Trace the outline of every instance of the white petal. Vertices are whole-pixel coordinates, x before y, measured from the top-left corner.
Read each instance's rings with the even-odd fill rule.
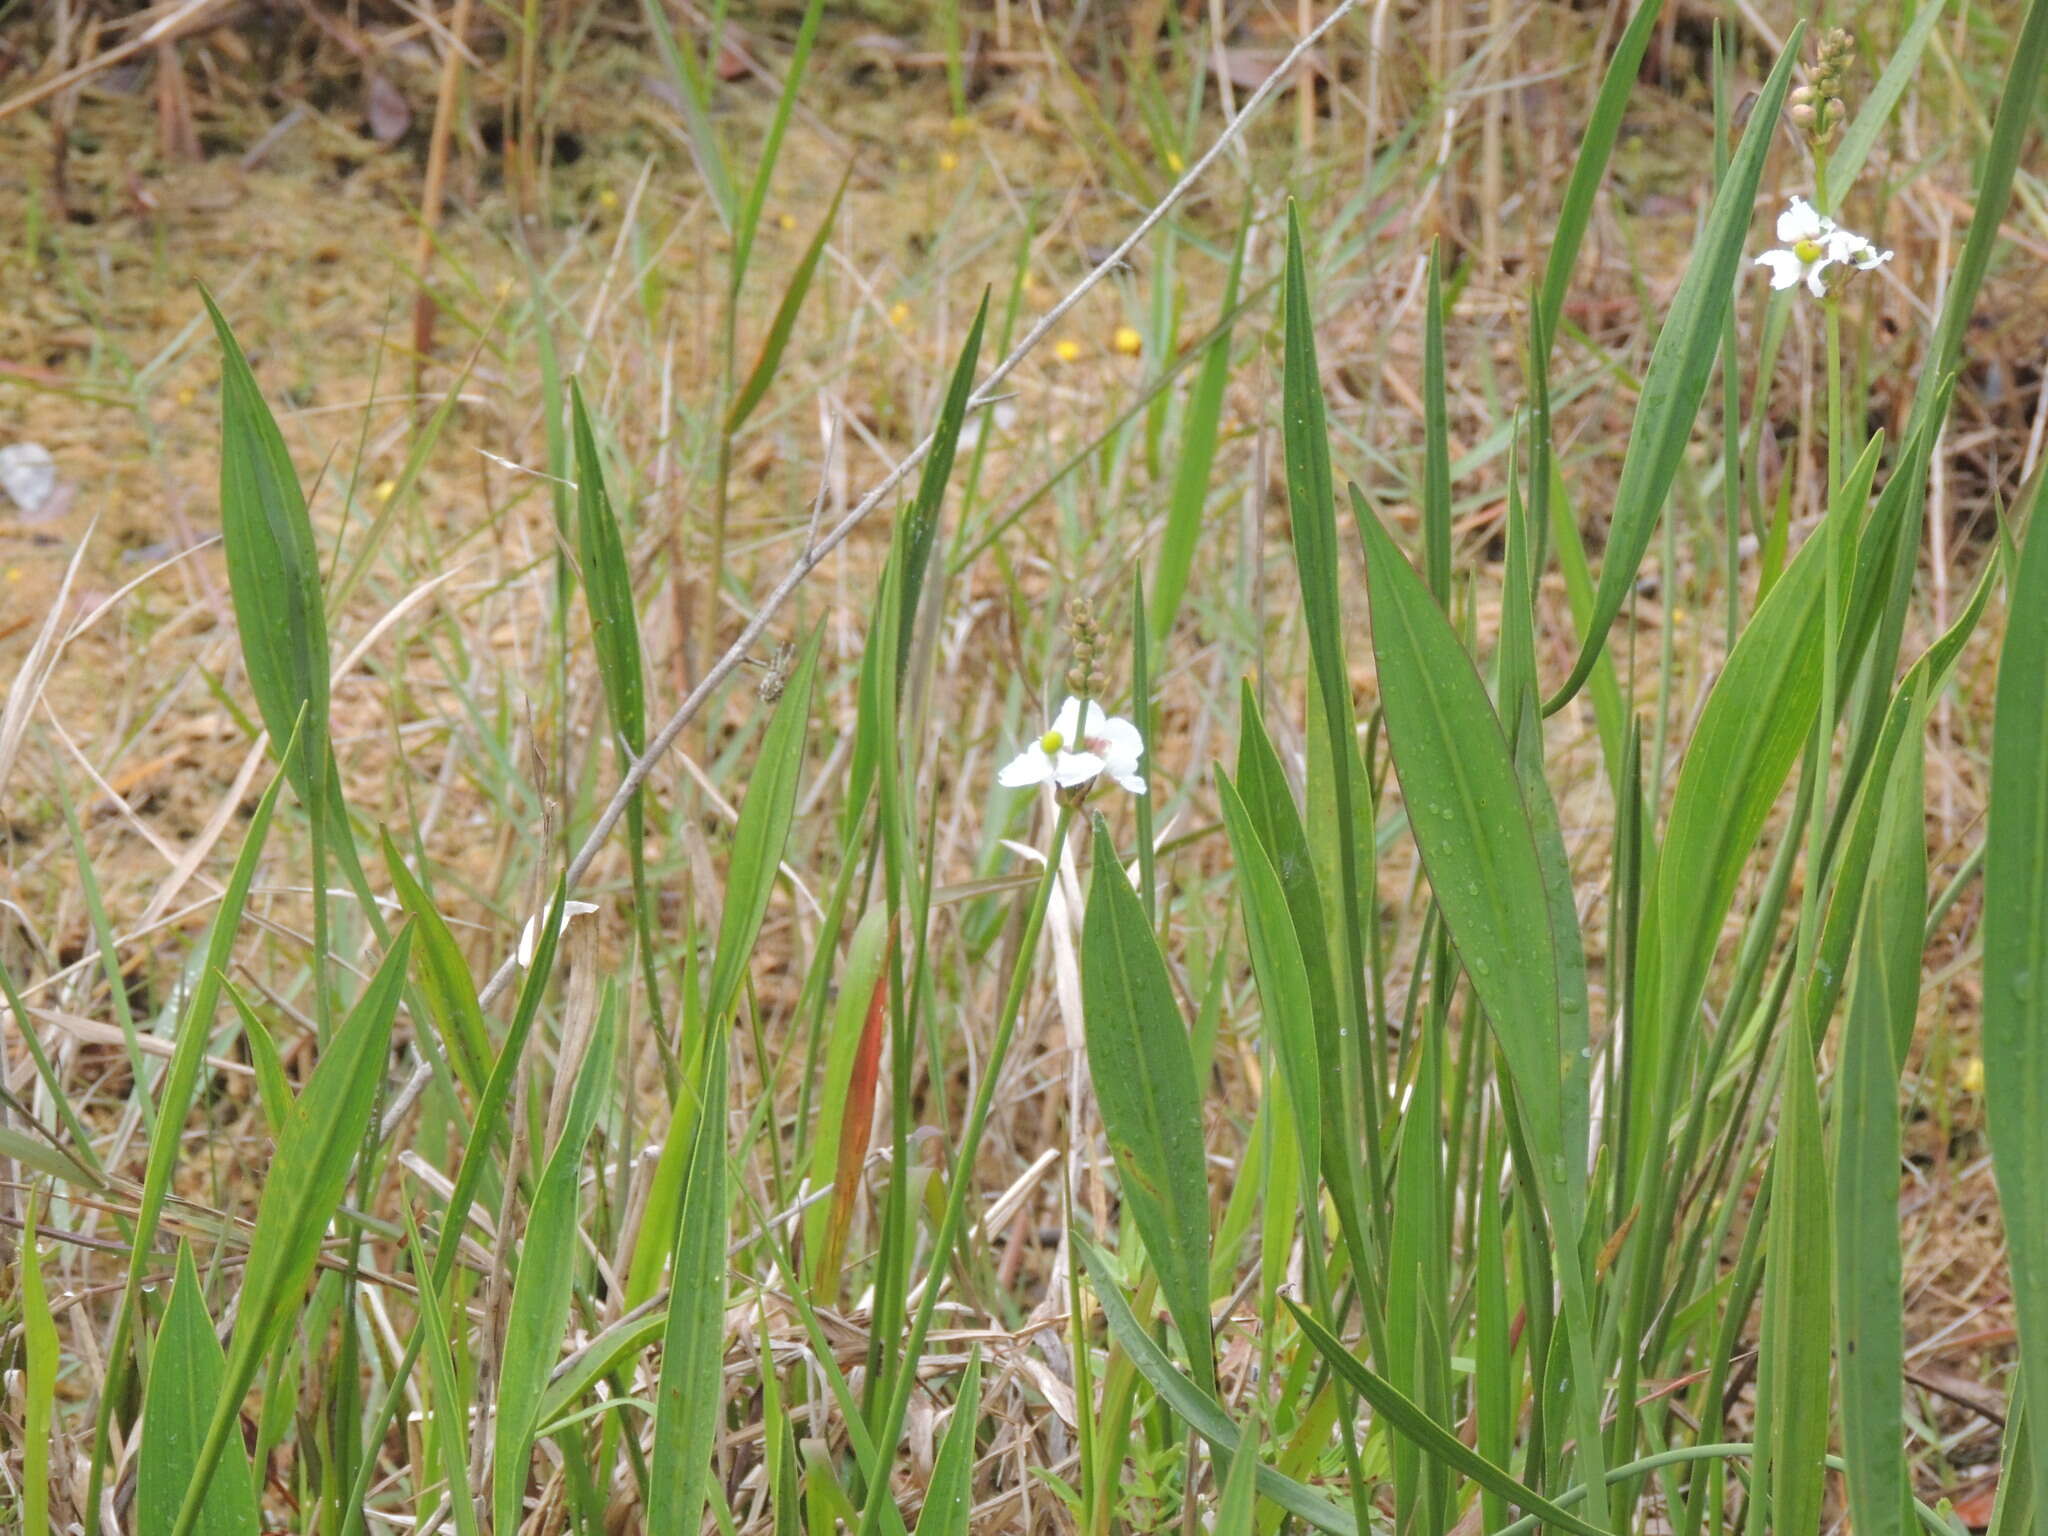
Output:
[[[1773,290],[1784,290],[1796,284],[1801,276],[1804,265],[1793,252],[1785,250],[1768,250],[1755,257],[1753,264],[1767,268],[1771,275],[1771,286]]]
[[[1141,734],[1133,723],[1125,718],[1112,716],[1094,722],[1087,738],[1088,744],[1101,752],[1107,758],[1126,757],[1134,761],[1143,754],[1144,746]]]
[[[1821,236],[1830,224],[1802,198],[1793,195],[1786,210],[1779,217],[1776,224],[1777,239],[1789,245],[1802,240],[1815,239]]]
[[[1147,793],[1147,785],[1143,776],[1135,772],[1119,772],[1113,764],[1110,769],[1111,776],[1123,789],[1132,794],[1141,796]]]
[[[1104,766],[1103,759],[1094,753],[1061,751],[1055,758],[1054,779],[1062,787],[1072,787],[1087,783],[1101,774]]]
[[[1081,738],[1081,702],[1070,694],[1063,702],[1052,723],[1051,730],[1059,735],[1063,742],[1074,742]]]
[[[530,916],[522,930],[517,952],[518,962],[522,968],[531,968],[538,945],[541,919],[545,916],[544,912]],[[563,922],[564,931],[573,917],[598,912],[598,904],[567,898],[564,903]]]
[[[1890,260],[1895,253],[1890,250],[1879,250],[1866,242],[1862,251],[1850,259],[1859,270],[1867,271],[1872,270]]]
[[[998,774],[998,783],[1004,787],[1017,788],[1045,783],[1053,776],[1052,758],[1035,742],[1001,769]]]
[[[1816,298],[1823,299],[1827,298],[1827,288],[1824,274],[1827,268],[1834,263],[1830,260],[1824,259],[1813,264],[1806,273],[1806,284],[1811,294]]]

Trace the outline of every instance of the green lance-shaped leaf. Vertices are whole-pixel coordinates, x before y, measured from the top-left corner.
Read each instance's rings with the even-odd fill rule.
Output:
[[[1818,709],[1821,683],[1826,537],[1813,535],[1746,625],[1708,699],[1684,758],[1644,919],[1635,1053],[1642,1065],[1645,1093],[1658,1083],[1676,1031],[1684,1027],[1699,1003],[1736,885],[1790,771],[1804,749]],[[1641,1168],[1643,1147],[1632,1147],[1629,1166]]]
[[[1545,268],[1539,304],[1542,337],[1555,336],[1570,276],[1643,59],[1662,9],[1662,0],[1643,0],[1618,41],[1585,126],[1560,208]]]
[[[1839,210],[1843,194],[1854,184],[1871,149],[1916,71],[1922,53],[1946,7],[1946,0],[1925,0],[1905,34],[1900,38],[1877,81],[1864,96],[1855,117],[1827,156],[1829,200],[1819,211],[1832,216]]]
[[[737,433],[761,402],[776,377],[803,304],[832,231],[853,168],[849,165],[788,283],[754,363],[726,415],[723,430],[728,438]]]
[[[360,1151],[389,1056],[389,1039],[410,953],[410,928],[398,934],[348,1017],[337,1030],[289,1115],[266,1177],[242,1281],[238,1314],[223,1381],[172,1536],[191,1536],[204,1498],[244,1397],[262,1361],[290,1321]]]
[[[259,711],[274,746],[282,753],[298,731],[296,751],[284,761],[296,791],[315,816],[323,813],[328,751],[328,644],[317,551],[306,503],[288,450],[238,342],[209,294],[201,291],[222,352],[222,435],[220,489],[223,548],[243,656]]]
[[[1070,1233],[1071,1243],[1083,1262],[1103,1310],[1111,1338],[1128,1354],[1139,1373],[1173,1412],[1226,1457],[1235,1455],[1241,1444],[1240,1432],[1213,1394],[1201,1390],[1180,1373],[1132,1311],[1118,1287],[1112,1262],[1077,1229]],[[1319,1492],[1263,1464],[1256,1469],[1257,1491],[1271,1502],[1328,1536],[1358,1536],[1353,1516]]]
[[[189,1248],[181,1242],[173,1286],[152,1354],[139,1447],[135,1516],[138,1531],[166,1531],[175,1521],[198,1460],[201,1434],[219,1398],[227,1362],[202,1298],[200,1281]],[[226,1464],[215,1476],[202,1504],[195,1529],[201,1536],[245,1536],[259,1529],[255,1487],[247,1458],[239,1446],[225,1456]]]
[[[989,308],[989,296],[986,290],[956,364],[933,436],[932,447],[923,464],[918,489],[904,521],[904,545],[897,625],[897,688],[899,695],[912,651],[912,636],[930,557],[936,538],[940,509],[963,427]]]
[[[1579,657],[1561,690],[1545,706],[1552,713],[1575,696],[1584,684],[1630,591],[1684,454],[1709,380],[1755,203],[1756,190],[1790,82],[1804,26],[1795,27],[1754,108],[1740,144],[1712,204],[1654,348],[1643,381],[1614,498],[1614,509],[1592,615]]]
[[[1187,403],[1178,460],[1154,574],[1151,637],[1155,650],[1171,632],[1185,592],[1212,484],[1211,476],[1230,371],[1232,326],[1226,318],[1206,347],[1201,367]],[[1220,312],[1227,318],[1236,312],[1250,219],[1241,223],[1225,282]]]
[[[2017,565],[1997,681],[1984,883],[1983,976],[1983,1039],[1989,1134],[2004,1221],[2024,1376],[2035,1385],[2048,1380],[2048,529],[2037,512]],[[2048,1489],[2048,1436],[2031,1435],[2031,1487]]]
[[[1353,486],[1352,507],[1365,546],[1373,644],[1390,749],[1430,887],[1513,1074],[1539,1158],[1560,1157],[1563,1067],[1559,1049],[1557,957],[1542,869],[1510,751],[1485,689],[1451,624]]]
[[[42,1272],[42,1258],[38,1246],[34,1197],[27,1202],[18,1260],[22,1339],[21,1350],[23,1447],[21,1457],[23,1530],[38,1531],[49,1528],[51,1436],[57,1380],[60,1368],[60,1343]],[[17,1011],[17,1023],[25,1017]]]
[[[1092,1080],[1122,1187],[1125,1206],[1139,1227],[1198,1384],[1213,1394],[1215,1374],[1207,1282],[1209,1269],[1209,1201],[1198,1087],[1187,1032],[1174,998],[1173,987],[1140,900],[1125,878],[1106,826],[1099,816],[1094,821],[1093,871],[1081,942],[1081,983],[1087,1053]]]
[[[937,1456],[916,1529],[916,1536],[968,1536],[972,1506],[972,1476],[975,1454],[975,1432],[980,1417],[981,1359],[978,1347],[972,1351],[955,1400],[952,1417]]]
[[[661,1470],[650,1487],[647,1521],[650,1536],[696,1536],[702,1519],[716,1438],[722,1416],[726,1249],[728,1227],[726,1089],[727,1029],[714,1024],[706,1045],[706,1066],[672,1257],[671,1282],[656,1403],[652,1464]]]
[[[1319,1188],[1322,1115],[1322,1073],[1310,983],[1283,884],[1254,827],[1252,815],[1229,778],[1218,771],[1218,791],[1239,880],[1239,897],[1267,1032],[1273,1043],[1292,1096],[1304,1190]]]
[[[578,1225],[579,1189],[584,1148],[600,1110],[613,1094],[613,1055],[618,1009],[617,983],[608,982],[581,1062],[559,1136],[536,1185],[506,1323],[493,1454],[493,1505],[496,1530],[517,1529],[541,1395],[557,1362],[568,1317],[581,1241]]]
[[[644,675],[631,577],[619,523],[605,484],[600,456],[579,385],[571,380],[572,429],[578,486],[578,546],[592,622],[592,642],[614,730],[635,755],[645,747]]]
[[[1530,1514],[1539,1515],[1544,1523],[1583,1536],[1607,1536],[1601,1529],[1531,1490],[1506,1471],[1484,1459],[1355,1357],[1344,1344],[1290,1299],[1289,1309],[1311,1343],[1343,1381],[1361,1396],[1396,1434],[1409,1438],[1427,1455]]]
[[[1900,1408],[1904,1353],[1898,1198],[1901,1139],[1898,1100],[1899,1075],[1917,1012],[1926,903],[1922,697],[1914,688],[1902,697],[1914,728],[1892,762],[1883,793],[1862,907],[1835,1097],[1835,1291],[1844,1456],[1852,1516],[1858,1536],[1906,1536],[1909,1489]]]
[[[448,925],[419,881],[413,876],[387,831],[382,840],[385,863],[396,895],[411,920],[421,961],[418,983],[420,997],[458,1079],[472,1100],[481,1092],[491,1069],[493,1052],[472,975]]]

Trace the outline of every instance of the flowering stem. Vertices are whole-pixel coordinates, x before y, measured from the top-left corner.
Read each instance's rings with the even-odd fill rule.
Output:
[[[900,1437],[919,1358],[935,1314],[938,1297],[962,1227],[978,1149],[990,1115],[994,1095],[1011,1044],[1037,946],[1059,871],[1074,807],[1062,798],[1044,871],[1033,900],[986,1066],[981,1076],[948,1181],[946,1203],[932,1247],[924,1289],[900,1355],[900,1365],[874,1438],[878,1459],[875,1478],[868,1491],[860,1526],[861,1536],[873,1536],[880,1527],[880,1507],[892,1496],[887,1471]]]

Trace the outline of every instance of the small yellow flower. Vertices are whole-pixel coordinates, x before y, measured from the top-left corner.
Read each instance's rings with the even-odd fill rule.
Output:
[[[22,581],[24,574],[22,568],[15,566],[8,568],[5,574],[5,580],[11,583]]]
[[[1054,351],[1055,356],[1060,362],[1070,364],[1078,361],[1083,353],[1079,342],[1069,339],[1062,339],[1055,344]]]
[[[794,231],[797,227],[797,219],[792,215],[786,212],[779,215],[777,220],[779,228],[785,231]]]
[[[1118,326],[1113,337],[1113,346],[1115,351],[1126,356],[1137,356],[1143,351],[1143,338],[1138,330],[1128,325]]]
[[[888,318],[891,325],[900,329],[907,324],[910,317],[910,309],[907,303],[899,300],[892,305],[888,313]]]
[[[600,190],[598,197],[598,202],[604,209],[611,210],[617,208],[619,204],[619,197],[614,189],[607,187]]]
[[[973,133],[976,125],[971,117],[963,115],[956,115],[949,121],[949,131],[955,138],[963,138]]]
[[[1185,168],[1185,163],[1181,155],[1176,151],[1169,149],[1165,153],[1164,162],[1168,170],[1175,175],[1182,173]]]
[[[190,406],[196,398],[196,393],[190,386],[179,388],[176,395],[177,403],[181,406]]]
[[[374,490],[375,499],[380,503],[388,503],[395,494],[397,487],[395,480],[386,479],[378,484]]]
[[[1962,1076],[1962,1086],[1965,1092],[1974,1095],[1981,1095],[1985,1087],[1985,1068],[1981,1057],[1971,1056],[1964,1062]]]
[[[958,156],[953,152],[949,150],[941,153],[938,158],[938,167],[941,172],[949,173],[957,169],[959,164]]]
[[[514,282],[510,277],[500,278],[493,291],[495,299],[502,301],[510,297],[514,289]]]

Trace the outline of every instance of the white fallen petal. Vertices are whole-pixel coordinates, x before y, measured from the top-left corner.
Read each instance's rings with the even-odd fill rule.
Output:
[[[518,963],[523,968],[530,969],[538,946],[539,925],[544,913],[537,913],[529,917],[522,930],[517,952]],[[564,904],[563,923],[564,932],[572,919],[578,916],[598,912],[598,904],[569,898]]]

